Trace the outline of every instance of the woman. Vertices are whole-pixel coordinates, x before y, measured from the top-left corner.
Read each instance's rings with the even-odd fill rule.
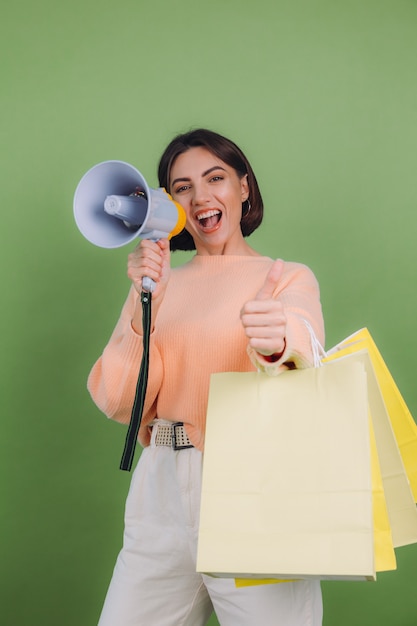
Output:
[[[183,206],[187,219],[185,229],[170,242],[142,240],[128,259],[128,274],[133,284],[110,341],[90,374],[88,386],[95,402],[107,416],[125,424],[129,422],[142,351],[142,278],[147,275],[157,283],[153,293],[149,378],[139,440],[144,449],[133,477],[126,505],[124,543],[117,562],[100,620],[100,626],[204,626],[214,608],[221,626],[320,626],[322,619],[321,589],[317,580],[237,588],[232,579],[215,579],[195,572],[204,431],[210,374],[214,372],[263,370],[272,376],[288,368],[312,365],[310,338],[304,320],[308,321],[323,344],[324,332],[317,280],[306,266],[263,257],[245,240],[262,222],[263,204],[256,178],[244,154],[231,140],[203,128],[176,137],[166,149],[159,163],[159,183]],[[178,268],[170,268],[170,249],[197,250],[191,260]],[[175,429],[180,449],[174,450],[171,444],[173,424],[181,422]],[[277,233],[277,241],[285,234]]]

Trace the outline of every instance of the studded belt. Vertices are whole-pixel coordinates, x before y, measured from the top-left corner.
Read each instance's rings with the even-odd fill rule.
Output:
[[[191,442],[185,430],[184,424],[181,422],[172,423],[170,424],[158,422],[152,425],[152,439],[155,446],[165,446],[170,447],[175,450],[180,450],[194,447]]]

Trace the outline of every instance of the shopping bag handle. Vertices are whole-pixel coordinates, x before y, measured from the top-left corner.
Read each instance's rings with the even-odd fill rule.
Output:
[[[310,336],[311,346],[313,357],[313,367],[319,367],[323,366],[322,359],[328,355],[327,354],[324,348],[319,341],[310,323],[306,319],[302,319],[308,331]]]

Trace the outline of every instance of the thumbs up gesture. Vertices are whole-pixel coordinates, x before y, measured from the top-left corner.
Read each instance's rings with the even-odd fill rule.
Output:
[[[273,356],[278,358],[285,351],[286,318],[282,304],[273,297],[275,289],[281,278],[284,267],[284,262],[280,260],[275,261],[267,275],[263,285],[253,300],[246,302],[241,311],[240,318],[246,335],[249,339],[249,344],[255,351],[264,356]]]

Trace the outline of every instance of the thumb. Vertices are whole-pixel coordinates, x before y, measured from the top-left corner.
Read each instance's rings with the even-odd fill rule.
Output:
[[[273,264],[266,277],[265,281],[263,285],[257,294],[255,300],[265,300],[273,298],[274,293],[277,285],[280,280],[283,273],[284,267],[284,262],[278,258]]]

